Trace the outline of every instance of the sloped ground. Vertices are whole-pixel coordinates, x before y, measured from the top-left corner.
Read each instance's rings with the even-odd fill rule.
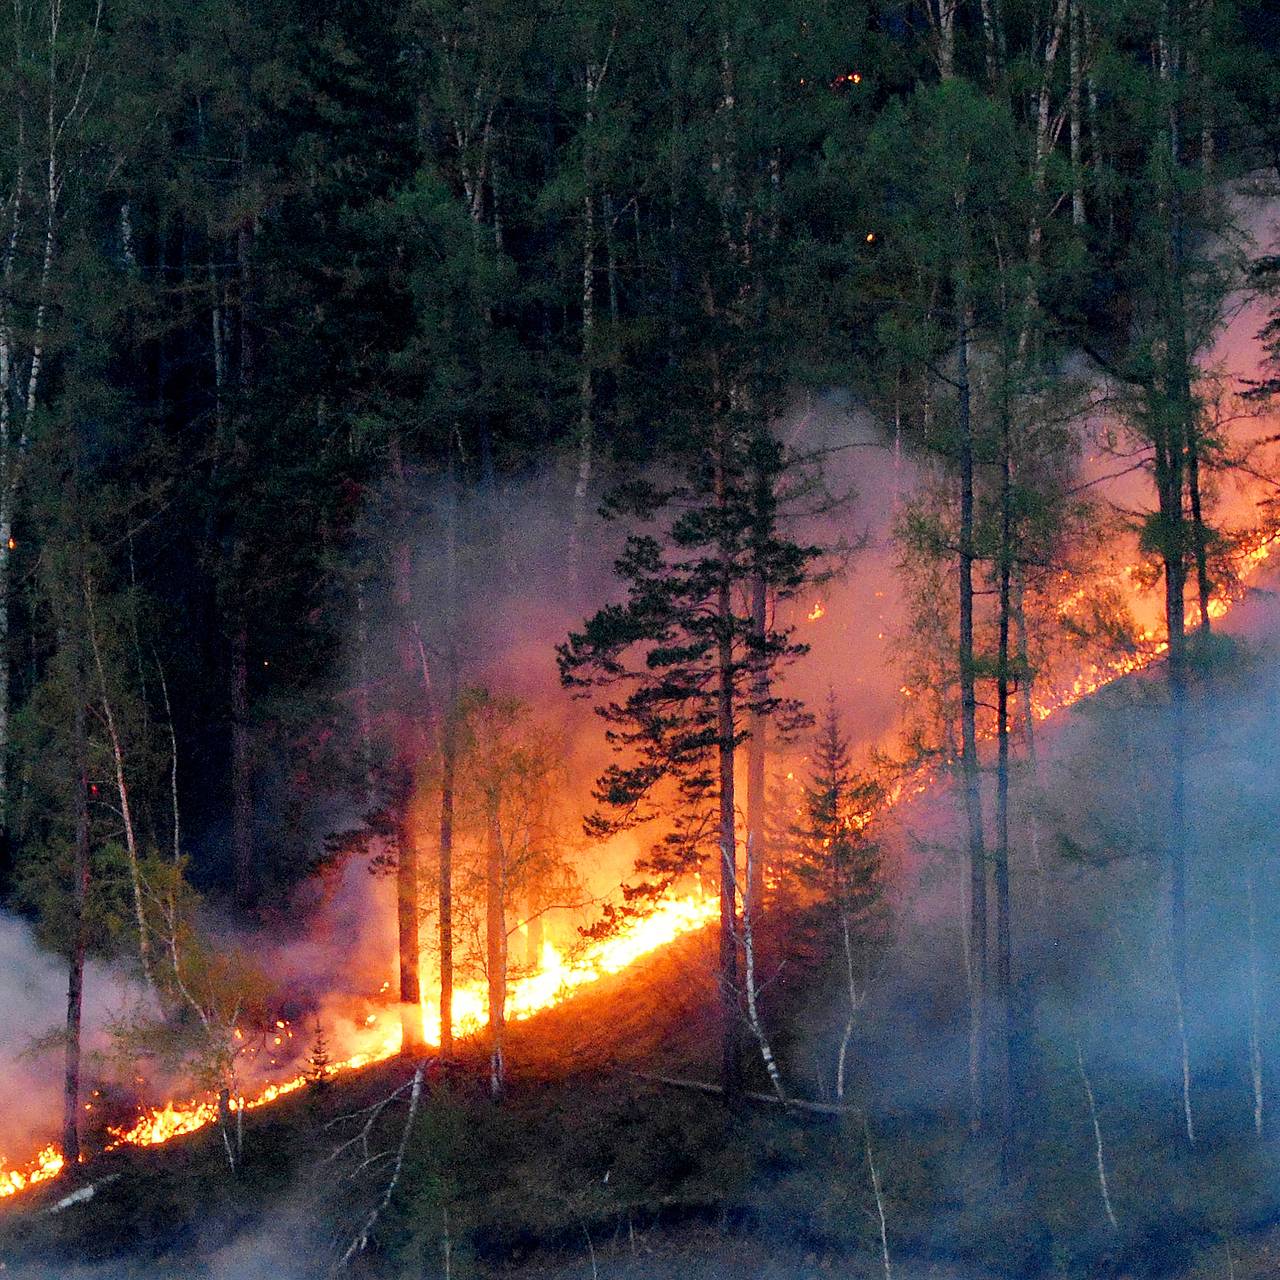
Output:
[[[1197,877],[1196,971],[1204,983],[1195,1025],[1198,1146],[1189,1149],[1181,1131],[1158,927],[1163,877],[1150,852],[1160,776],[1160,726],[1150,678],[1113,691],[1067,724],[1052,749],[1038,806],[1041,866],[1024,851],[1015,881],[1024,1038],[1019,1113],[1025,1140],[1021,1174],[1001,1186],[988,1144],[969,1140],[964,1121],[963,967],[949,901],[958,863],[943,816],[904,822],[891,839],[923,908],[903,902],[896,945],[874,971],[850,1059],[850,1095],[868,1109],[838,1117],[792,1114],[761,1104],[730,1115],[713,1097],[652,1082],[653,1074],[711,1081],[717,1055],[712,931],[688,939],[509,1032],[510,1095],[500,1107],[487,1097],[483,1046],[467,1046],[446,1080],[433,1067],[396,1188],[353,1271],[362,1276],[440,1276],[463,1277],[793,1280],[883,1275],[879,1216],[869,1173],[868,1148],[882,1182],[885,1222],[897,1280],[1092,1277],[1258,1280],[1280,1274],[1280,1148],[1254,1136],[1240,1031],[1238,874],[1253,864],[1266,869],[1280,805],[1274,780],[1280,688],[1273,654],[1206,654],[1193,731]],[[326,1273],[383,1197],[406,1115],[403,1098],[372,1125],[368,1146],[333,1154],[364,1123],[360,1111],[403,1085],[410,1068],[391,1062],[249,1116],[243,1170],[229,1174],[216,1133],[110,1157],[80,1173],[98,1188],[92,1199],[49,1214],[70,1180],[0,1209],[0,1258],[11,1276],[300,1280]],[[812,1099],[828,1096],[844,1005],[821,921],[788,918],[761,939],[766,1017],[793,1090]],[[1093,1128],[1076,1068],[1077,1045],[1089,1064],[1118,1229],[1108,1226],[1099,1193]],[[1269,921],[1260,975],[1268,993],[1275,987],[1276,921]],[[1264,599],[1244,619],[1251,634],[1268,634],[1276,611]],[[1266,995],[1266,1061],[1273,1059],[1276,1003]],[[1274,878],[1258,886],[1274,902]]]

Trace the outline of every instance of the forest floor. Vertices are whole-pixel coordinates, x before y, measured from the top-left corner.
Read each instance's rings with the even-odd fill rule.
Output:
[[[875,1280],[885,1274],[861,1117],[789,1116],[762,1104],[732,1116],[712,1097],[646,1081],[636,1069],[711,1077],[695,1048],[709,1028],[710,1010],[689,975],[710,960],[710,939],[694,937],[576,1002],[513,1029],[511,1089],[501,1106],[486,1097],[483,1058],[465,1056],[448,1082],[432,1073],[403,1180],[355,1277],[509,1277],[513,1280]],[[1108,1154],[1118,1188],[1119,1232],[1105,1226],[1088,1149],[1068,1169],[1041,1157],[1030,1176],[1001,1189],[984,1152],[971,1149],[954,1117],[919,1113],[876,1117],[872,1139],[882,1178],[894,1280],[1022,1280],[1093,1276],[1132,1280],[1262,1280],[1280,1271],[1280,1156],[1230,1139],[1209,1154],[1186,1157],[1157,1125],[1112,1126]],[[23,1280],[313,1280],[349,1242],[388,1182],[385,1163],[370,1176],[331,1156],[356,1122],[342,1120],[402,1085],[412,1068],[394,1061],[288,1099],[247,1118],[243,1167],[231,1175],[217,1133],[206,1131],[159,1147],[117,1153],[0,1210],[0,1269]],[[392,1150],[405,1119],[404,1105],[390,1111],[371,1141],[374,1151]],[[76,1184],[96,1187],[93,1198],[50,1212]]]

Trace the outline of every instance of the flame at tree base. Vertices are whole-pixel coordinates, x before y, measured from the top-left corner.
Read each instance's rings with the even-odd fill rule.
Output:
[[[651,912],[625,920],[615,935],[591,941],[574,954],[566,955],[549,943],[544,944],[538,970],[509,982],[506,1010],[508,1020],[519,1021],[560,1004],[582,987],[619,972],[680,937],[701,929],[718,915],[718,898],[699,892],[660,899]],[[158,1145],[218,1122],[220,1110],[216,1097],[168,1103],[144,1112],[133,1125],[108,1129],[107,1150]],[[0,1198],[10,1197],[61,1173],[66,1163],[58,1147],[52,1143],[23,1165],[10,1168],[0,1159]],[[391,1022],[384,1028],[370,1027],[371,1046],[328,1066],[326,1076],[345,1073],[392,1058],[400,1051],[402,1036],[394,1005],[384,1015]],[[452,1021],[455,1037],[460,1039],[481,1032],[487,1024],[488,996],[484,983],[472,983],[455,989]],[[231,1099],[229,1109],[252,1111],[306,1086],[309,1076],[302,1074],[267,1085],[254,1096]],[[422,1012],[425,1037],[430,1045],[439,1045],[439,1004],[424,1000]]]

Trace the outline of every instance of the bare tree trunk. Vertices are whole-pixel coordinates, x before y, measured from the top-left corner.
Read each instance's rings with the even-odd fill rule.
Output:
[[[399,962],[399,996],[403,1054],[419,1056],[425,1044],[421,1007],[420,968],[420,896],[417,833],[414,826],[413,801],[419,752],[423,744],[419,720],[421,689],[420,659],[412,619],[412,555],[409,535],[407,480],[398,437],[392,436],[388,449],[398,528],[393,553],[393,600],[396,612],[398,665],[402,683],[400,705],[397,710],[395,737],[396,769],[401,789],[397,830],[397,923]]]
[[[857,1015],[862,1003],[862,995],[858,989],[853,958],[852,938],[846,904],[842,897],[840,909],[843,947],[846,966],[846,975],[849,1009],[838,1052],[835,1088],[837,1102],[843,1101],[846,1085],[846,1066],[848,1049],[851,1043]]]
[[[887,1220],[884,1200],[880,1177],[874,1159],[870,1137],[869,1127],[864,1120],[864,1131],[865,1149],[877,1212],[883,1269],[885,1280],[892,1280],[892,1269],[887,1237]]]
[[[763,657],[767,627],[767,587],[763,575],[757,574],[752,578],[751,629],[753,643],[758,646],[761,656],[752,675],[752,708],[749,715],[749,736],[747,744],[747,892],[744,902],[744,916],[754,925],[762,916],[766,862],[765,834],[766,824],[766,742],[767,718],[760,707],[769,696],[769,674]]]
[[[172,708],[164,669],[157,657],[156,662],[166,715],[166,721],[170,743],[170,794],[172,837],[172,859],[175,869],[181,864],[181,830],[178,783],[178,746]]]
[[[252,830],[252,780],[248,696],[248,624],[243,612],[237,609],[237,617],[232,630],[230,658],[231,728],[232,864],[236,899],[242,908],[250,905],[255,898],[256,884]]]
[[[787,1098],[780,1071],[764,1028],[759,1010],[755,966],[754,930],[750,910],[743,910],[743,949],[744,953],[746,1000],[748,1021],[757,1042],[762,1059],[772,1087],[780,1102],[786,1104]],[[748,865],[748,877],[751,869]]]
[[[1025,581],[1021,569],[1015,564],[1012,615],[1015,628],[1023,736],[1028,771],[1033,786],[1038,782],[1038,759],[1036,739],[1034,695],[1034,674],[1031,667],[1029,638],[1025,606]],[[1041,854],[1039,817],[1034,800],[1027,815],[1028,837],[1032,865],[1035,869],[1036,901],[1042,922],[1045,915],[1047,901],[1046,868]]]
[[[765,811],[766,717],[763,706],[771,691],[765,652],[767,629],[767,585],[762,572],[756,572],[751,582],[751,640],[758,650],[751,675],[750,735],[747,744],[747,817],[746,890],[743,903],[744,975],[748,1019],[772,1086],[780,1101],[786,1100],[781,1074],[763,1025],[759,1010],[756,970],[756,926],[762,916],[765,852]],[[768,495],[761,495],[762,507]]]
[[[453,902],[452,898],[456,744],[455,708],[451,706],[446,712],[442,756],[438,890],[440,960],[439,965],[440,1049],[442,1059],[451,1059],[453,1052]]]
[[[493,1097],[500,1098],[505,1090],[504,1035],[507,974],[507,935],[505,905],[505,854],[502,837],[498,793],[492,790],[486,796],[486,958],[488,986],[490,1056],[490,1089]]]
[[[62,1153],[68,1165],[75,1165],[81,1158],[79,1139],[81,1046],[81,1028],[86,940],[85,915],[88,895],[90,868],[90,834],[88,804],[88,752],[80,660],[77,654],[72,660],[74,664],[74,697],[71,775],[75,847],[71,901],[71,949],[68,972]]]
[[[1156,486],[1164,535],[1162,553],[1165,582],[1165,616],[1168,638],[1167,672],[1171,706],[1168,809],[1171,888],[1171,944],[1182,1073],[1182,1101],[1188,1143],[1195,1144],[1191,1094],[1192,1081],[1188,1035],[1189,1001],[1187,942],[1186,708],[1188,687],[1185,623],[1186,521],[1183,505],[1184,469],[1194,438],[1191,362],[1186,333],[1187,315],[1184,290],[1183,213],[1178,178],[1180,163],[1180,120],[1177,102],[1170,96],[1167,143],[1171,181],[1160,197],[1165,217],[1163,347],[1164,361],[1163,380],[1157,395]],[[1172,83],[1181,59],[1179,32],[1167,25],[1170,15],[1162,8],[1159,44],[1161,80]]]
[[[1261,999],[1257,934],[1257,912],[1254,870],[1251,865],[1246,878],[1248,945],[1249,1005],[1249,1055],[1253,1102],[1253,1119],[1256,1136],[1262,1138],[1264,1125],[1264,1087],[1261,1015]]]
[[[357,725],[360,739],[360,758],[364,773],[366,804],[371,811],[375,805],[373,719],[370,695],[371,675],[369,657],[368,607],[363,581],[357,577],[355,584],[357,678],[355,693],[355,705]]]
[[[994,869],[996,897],[996,999],[1000,1020],[1000,1156],[1001,1180],[1007,1182],[1011,1173],[1015,1155],[1014,1090],[1014,1041],[1011,970],[1011,922],[1009,814],[1009,730],[1011,575],[1014,546],[1010,411],[1006,405],[1001,412],[1000,445],[1001,492],[1000,497],[1000,557],[998,569],[999,618],[998,623],[997,693],[996,853]]]
[[[210,318],[213,356],[215,432],[219,443],[223,440],[226,430],[226,327],[221,289],[211,251],[208,267],[212,297]]]
[[[584,126],[582,163],[584,184],[581,277],[581,307],[582,329],[579,399],[578,460],[573,499],[573,532],[570,550],[571,566],[576,577],[580,570],[582,548],[587,518],[587,502],[592,475],[595,444],[595,383],[596,327],[595,284],[597,242],[594,135],[598,95],[607,73],[613,46],[613,35],[601,63],[589,62],[584,71],[586,106]],[[611,306],[617,307],[611,246],[609,256]],[[605,211],[607,236],[608,207],[606,203]]]
[[[587,502],[593,470],[594,434],[595,270],[595,213],[594,200],[589,184],[584,200],[583,214],[582,309],[582,344],[579,389],[578,462],[573,497],[573,531],[570,550],[571,566],[576,577],[580,570],[582,549],[587,517]]]
[[[232,830],[232,858],[236,900],[243,908],[253,901],[256,891],[252,822],[252,772],[250,754],[248,675],[248,618],[240,595],[246,570],[244,541],[239,531],[233,531],[229,590],[235,602],[232,609],[230,666]],[[249,312],[253,291],[252,253],[255,230],[252,218],[245,216],[237,232],[236,249],[240,296],[239,313],[238,383],[242,402],[253,390],[256,374],[255,334]],[[233,466],[241,472],[248,464],[243,433],[237,420],[232,443]],[[246,172],[248,163],[248,137],[241,137],[241,161]]]
[[[955,77],[955,25],[959,0],[929,0],[926,4],[926,15],[933,31],[935,42],[934,53],[941,81],[947,82]]]
[[[617,272],[617,258],[613,231],[618,215],[615,211],[610,193],[606,190],[602,197],[603,230],[606,256],[606,272],[608,284],[611,346],[615,362],[617,357],[617,336],[619,305],[619,296]]]
[[[995,87],[998,81],[1001,68],[1004,61],[1004,41],[1003,22],[998,0],[981,0],[980,5],[986,72],[989,85]]]
[[[1184,565],[1182,559],[1181,483],[1179,478],[1172,480],[1178,517],[1170,537],[1178,543],[1176,549],[1166,549],[1164,560],[1166,586],[1165,608],[1168,631],[1168,678],[1171,705],[1168,806],[1168,852],[1171,881],[1171,952],[1182,1083],[1182,1106],[1188,1143],[1195,1145],[1191,1092],[1192,1080],[1188,1032],[1187,883],[1186,748],[1186,703],[1187,695],[1186,646],[1184,624]]]
[[[961,698],[962,786],[967,825],[970,880],[969,968],[970,1010],[969,1045],[970,1131],[981,1129],[985,1113],[987,921],[987,875],[977,743],[973,604],[974,528],[974,453],[969,376],[967,307],[959,305],[958,359],[961,510],[959,540],[959,671]]]
[[[733,655],[731,580],[732,567],[728,550],[721,548],[721,576],[717,592],[718,648],[717,725],[719,776],[719,893],[720,903],[719,974],[722,1051],[722,1082],[726,1106],[736,1105],[741,1091],[741,1067],[738,1046],[738,1009],[736,900],[737,882],[735,815],[735,741],[736,737],[735,674]],[[728,500],[726,464],[728,426],[721,422],[717,450],[716,500],[722,508]]]
[[[1085,222],[1084,177],[1082,158],[1082,59],[1083,23],[1080,0],[1070,0],[1069,27],[1069,111],[1070,158],[1072,174],[1072,221],[1075,226],[1083,226]]]
[[[439,967],[440,1051],[446,1061],[453,1055],[453,868],[455,791],[458,748],[458,684],[457,617],[458,571],[457,562],[458,516],[457,478],[451,441],[447,466],[445,503],[446,635],[446,702],[441,727],[441,786],[439,856],[437,896],[439,928]]]
[[[1118,1230],[1118,1224],[1110,1197],[1099,1118],[1092,1085],[1086,1070],[1081,1044],[1078,1037],[1075,1044],[1078,1070],[1085,1093],[1094,1135],[1096,1165],[1100,1191],[1105,1213],[1112,1230]]]
[[[1202,513],[1200,478],[1200,449],[1198,431],[1193,431],[1188,442],[1187,455],[1187,482],[1191,513],[1191,529],[1194,542],[1194,555],[1196,568],[1199,612],[1199,629],[1202,635],[1208,635],[1211,630],[1210,606],[1211,592],[1207,561],[1207,532]]]
[[[125,769],[123,749],[110,699],[97,631],[96,612],[91,581],[86,577],[84,588],[88,630],[99,686],[99,694],[112,750],[117,789],[124,829],[141,968],[148,987],[156,988],[151,956],[150,933],[146,918],[140,861]]]
[[[1202,60],[1201,67],[1201,87],[1200,98],[1202,106],[1201,135],[1201,164],[1205,177],[1212,177],[1214,169],[1216,149],[1215,136],[1215,107],[1214,86],[1205,82]],[[1214,0],[1199,0],[1199,36],[1202,49],[1207,47],[1212,36]]]

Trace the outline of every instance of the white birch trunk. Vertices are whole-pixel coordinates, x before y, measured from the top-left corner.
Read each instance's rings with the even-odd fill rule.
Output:
[[[1249,1004],[1249,1058],[1253,1100],[1253,1117],[1255,1132],[1258,1137],[1263,1135],[1264,1119],[1263,1058],[1261,1028],[1261,1000],[1257,935],[1257,911],[1254,869],[1250,867],[1246,881],[1248,942]]]
[[[1072,221],[1075,226],[1083,226],[1085,221],[1084,188],[1082,157],[1082,21],[1080,11],[1080,0],[1071,0],[1069,19],[1069,86],[1070,154],[1072,177]]]
[[[754,910],[749,890],[744,900],[743,917],[743,939],[747,1016],[772,1087],[779,1101],[786,1106],[787,1097],[778,1065],[763,1025],[758,1006],[758,997],[755,962],[754,931],[752,921]],[[749,886],[751,877],[751,847],[748,841],[748,854],[747,880]]]
[[[1174,989],[1176,1016],[1180,1054],[1182,1110],[1186,1135],[1189,1145],[1195,1147],[1196,1141],[1191,1092],[1191,1076],[1189,1046],[1189,1039],[1182,993],[1179,985],[1175,978]]]
[[[9,225],[0,277],[0,829],[5,825],[8,806],[7,758],[10,734],[9,665],[9,576],[22,461],[29,444],[42,381],[50,287],[55,259],[63,170],[62,156],[73,130],[83,120],[86,87],[93,64],[103,11],[102,0],[98,1],[82,54],[75,61],[64,89],[60,64],[62,9],[61,0],[47,0],[47,52],[44,64],[43,156],[45,217],[35,292],[30,353],[20,351],[13,299],[21,249],[27,194],[27,142],[30,135],[24,101],[11,104],[16,115],[15,180],[9,195]],[[15,72],[24,79],[31,71],[20,43],[15,50]],[[26,364],[25,381],[19,370]]]
[[[887,1236],[887,1220],[882,1187],[878,1170],[875,1163],[870,1138],[869,1126],[864,1123],[864,1131],[865,1149],[877,1211],[881,1249],[882,1263],[885,1280],[892,1280],[892,1268]]]
[[[1112,1230],[1118,1230],[1118,1224],[1110,1197],[1099,1117],[1092,1085],[1085,1066],[1081,1044],[1077,1036],[1075,1044],[1078,1070],[1085,1093],[1094,1135],[1096,1165],[1100,1191],[1105,1213]]]
[[[149,931],[145,911],[144,894],[136,834],[133,821],[122,746],[109,694],[98,636],[92,585],[86,580],[85,597],[90,641],[99,684],[99,693],[112,750],[116,783],[124,829],[141,966],[146,984],[154,990],[156,986],[152,963]]]

